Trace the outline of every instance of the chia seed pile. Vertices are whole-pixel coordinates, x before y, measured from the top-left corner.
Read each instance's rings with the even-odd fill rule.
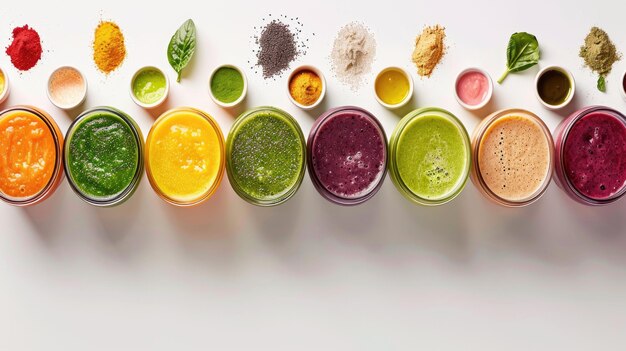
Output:
[[[303,26],[298,17],[294,18],[289,18],[282,14],[278,19],[273,19],[260,28],[260,33],[253,37],[256,48],[254,51],[256,58],[256,64],[251,67],[257,74],[260,67],[264,79],[276,78],[289,69],[291,63],[296,60],[299,56],[304,55],[309,48],[306,40],[301,39]]]

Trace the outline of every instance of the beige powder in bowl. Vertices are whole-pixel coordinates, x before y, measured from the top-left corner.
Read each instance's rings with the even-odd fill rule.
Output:
[[[51,102],[58,107],[64,109],[70,109],[75,107],[82,103],[86,95],[87,85],[83,75],[75,68],[66,66],[59,68],[52,73],[48,81],[48,96]]]

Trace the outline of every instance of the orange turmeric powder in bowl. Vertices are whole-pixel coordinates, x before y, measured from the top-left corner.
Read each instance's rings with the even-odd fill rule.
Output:
[[[311,109],[317,106],[322,100],[325,94],[326,87],[325,80],[322,73],[316,67],[306,65],[296,68],[289,77],[288,84],[288,91],[290,99],[295,105],[303,109]]]

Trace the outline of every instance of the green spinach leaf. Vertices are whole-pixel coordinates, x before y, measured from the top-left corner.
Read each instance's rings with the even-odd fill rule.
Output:
[[[597,89],[602,92],[606,92],[606,84],[605,77],[602,75],[600,75],[597,81]]]
[[[189,19],[182,24],[172,37],[169,43],[167,53],[169,62],[172,67],[177,73],[177,82],[180,82],[182,70],[185,68],[191,59],[195,51],[196,45],[196,29],[193,20]]]
[[[537,39],[534,35],[524,32],[520,32],[512,34],[507,47],[507,69],[502,76],[497,80],[500,85],[510,72],[519,72],[527,69],[537,64],[540,57],[539,45]]]

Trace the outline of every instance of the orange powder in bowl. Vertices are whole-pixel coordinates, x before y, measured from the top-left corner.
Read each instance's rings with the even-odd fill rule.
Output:
[[[289,82],[289,92],[293,99],[298,103],[305,106],[310,106],[317,102],[322,93],[323,84],[320,76],[311,70],[301,70],[292,76]]]

